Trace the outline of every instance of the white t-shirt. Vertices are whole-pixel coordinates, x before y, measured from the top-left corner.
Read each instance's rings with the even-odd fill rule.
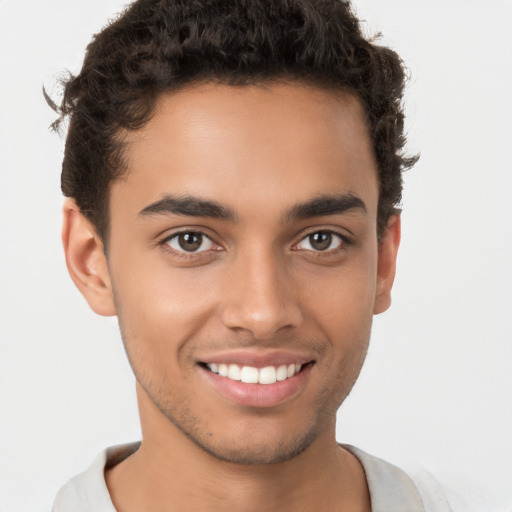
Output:
[[[372,512],[453,512],[441,487],[433,478],[419,479],[409,475],[397,467],[350,445],[342,446],[353,454],[361,463],[365,472],[371,497]],[[116,512],[108,491],[104,476],[105,468],[113,467],[133,453],[139,448],[140,443],[133,443],[109,448],[101,452],[86,471],[76,476],[60,489],[54,503],[53,512]]]

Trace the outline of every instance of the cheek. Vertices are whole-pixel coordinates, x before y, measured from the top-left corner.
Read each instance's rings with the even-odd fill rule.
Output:
[[[343,398],[350,390],[358,376],[366,356],[371,332],[376,286],[376,263],[371,255],[361,255],[356,264],[336,269],[323,279],[318,279],[315,285],[312,281],[306,289],[318,291],[309,295],[308,316],[316,331],[321,333],[326,342],[326,356],[323,360],[323,373],[330,376],[337,383],[335,387],[340,390],[339,396]]]
[[[353,259],[353,264],[344,266],[334,269],[324,269],[321,273],[306,280],[304,284],[303,301],[306,305],[312,319],[316,318],[329,332],[329,338],[341,332],[349,333],[365,327],[372,320],[376,290],[376,260],[371,253],[366,252]]]
[[[122,334],[130,359],[145,360],[164,369],[176,363],[179,358],[187,356],[183,350],[191,336],[197,333],[209,318],[214,307],[213,288],[208,277],[202,269],[176,269],[159,262],[151,264],[139,264],[134,257],[118,262],[112,275],[112,282],[117,313]]]

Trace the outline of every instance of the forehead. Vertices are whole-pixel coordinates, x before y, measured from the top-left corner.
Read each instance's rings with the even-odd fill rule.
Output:
[[[305,201],[315,196],[336,192],[362,195],[372,217],[376,216],[378,193],[376,165],[362,107],[355,97],[347,93],[296,84],[271,84],[239,87],[215,84],[203,84],[177,92],[162,95],[158,100],[153,117],[141,130],[128,135],[126,149],[127,175],[112,185],[111,212],[129,205],[138,211],[166,194],[202,197],[215,200],[235,210],[261,210],[263,204],[269,210],[283,208],[289,204]],[[115,201],[122,195],[122,202]]]

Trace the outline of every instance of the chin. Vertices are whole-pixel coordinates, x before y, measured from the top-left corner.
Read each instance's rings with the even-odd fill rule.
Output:
[[[319,435],[325,426],[318,418],[290,418],[272,419],[266,414],[261,415],[256,413],[241,421],[231,420],[218,422],[219,418],[196,417],[187,407],[167,407],[157,400],[152,401],[168,423],[175,427],[180,434],[184,435],[205,453],[218,460],[240,465],[276,464],[290,460],[307,450]],[[301,419],[303,423],[298,425]]]
[[[218,460],[234,464],[243,465],[262,465],[283,463],[296,457],[305,451],[313,442],[317,436],[316,432],[309,432],[301,437],[283,442],[277,442],[274,440],[265,441],[259,440],[255,442],[251,435],[246,438],[239,438],[239,442],[236,445],[232,442],[227,441],[223,443],[216,442],[212,439],[202,439],[199,437],[194,437],[185,432],[186,435],[200,448],[205,452]]]

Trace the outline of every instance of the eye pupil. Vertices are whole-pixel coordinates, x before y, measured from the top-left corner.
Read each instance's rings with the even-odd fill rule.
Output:
[[[184,250],[190,252],[196,251],[201,246],[202,242],[202,234],[198,233],[181,233],[178,238],[178,242],[180,247]]]
[[[327,232],[317,232],[309,236],[309,241],[312,247],[317,250],[321,251],[325,250],[329,248],[332,242],[332,234]]]

